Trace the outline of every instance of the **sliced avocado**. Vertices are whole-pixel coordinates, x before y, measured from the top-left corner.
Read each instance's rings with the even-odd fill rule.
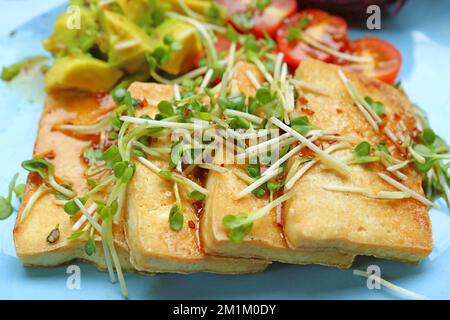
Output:
[[[146,66],[145,54],[152,51],[156,44],[155,39],[150,38],[140,27],[132,22],[124,16],[113,12],[105,11],[102,21],[103,29],[105,30],[108,40],[108,62],[112,65],[126,70],[126,72],[131,73],[141,70]]]
[[[54,30],[51,36],[43,42],[44,47],[55,56],[77,53],[83,53],[88,51],[94,46],[99,30],[99,25],[96,18],[96,13],[83,7],[79,7],[80,18],[78,27],[74,13],[64,13],[59,16],[54,26]]]
[[[148,35],[138,26],[122,15],[111,12],[104,12],[103,26],[108,38],[108,62],[112,65],[124,70],[128,73],[132,73],[149,69],[145,57],[146,53],[151,53],[157,48],[164,45],[164,37],[169,35],[177,42],[181,45],[181,49],[171,53],[169,61],[160,68],[171,74],[178,74],[191,69],[194,65],[193,57],[201,50],[201,45],[200,40],[194,27],[187,23],[170,18],[165,19],[164,22],[154,29],[152,37]]]
[[[55,63],[46,74],[45,79],[45,83],[47,92],[50,92],[69,89],[75,89],[92,92],[105,91],[109,91],[120,78],[123,74],[121,71],[102,61],[88,56],[78,57],[73,57],[67,56],[56,59]]]
[[[202,48],[200,39],[196,30],[193,26],[189,24],[176,19],[168,18],[159,26],[155,30],[155,35],[159,41],[159,45],[163,45],[165,36],[170,36],[181,45],[181,49],[177,51],[171,51],[169,61],[159,68],[170,74],[177,74],[186,72],[190,70],[194,67],[194,58],[196,53],[201,52]]]

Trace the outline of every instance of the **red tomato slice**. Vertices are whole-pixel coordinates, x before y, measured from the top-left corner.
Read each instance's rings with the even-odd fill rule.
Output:
[[[231,44],[230,40],[227,37],[218,35],[217,40],[215,43],[215,48],[219,53],[221,52],[229,49]]]
[[[349,68],[362,70],[367,76],[392,84],[395,80],[400,70],[402,59],[400,52],[395,47],[385,40],[376,37],[372,37],[364,37],[350,42],[350,51],[353,55],[362,56],[370,56],[374,58],[374,63],[368,67],[361,64],[346,64]]]
[[[262,11],[252,7],[254,1],[250,0],[218,0],[218,2],[226,7],[230,17],[230,21],[239,31],[244,33],[249,31],[258,37],[263,37],[266,32],[270,37],[274,37],[278,28],[280,27],[284,20],[286,18],[296,12],[297,8],[297,0],[271,0],[269,5]],[[249,22],[249,27],[245,26],[242,18],[245,17],[246,13],[250,13],[250,16],[246,18]]]
[[[315,40],[335,50],[342,51],[346,50],[348,43],[347,33],[348,29],[346,21],[342,18],[337,16],[333,16],[323,11],[316,9],[306,9],[288,18],[278,30],[277,35],[277,42],[279,50],[284,53],[286,61],[291,68],[296,68],[301,61],[309,57],[328,62],[333,62],[336,60],[332,55],[310,46],[302,41],[298,40],[288,41],[287,35],[290,28],[297,26],[304,16],[308,17],[310,23],[302,30],[308,35]]]

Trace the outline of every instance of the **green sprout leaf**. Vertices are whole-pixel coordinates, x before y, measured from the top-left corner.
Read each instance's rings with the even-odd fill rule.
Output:
[[[26,185],[24,184],[17,184],[14,189],[14,192],[17,198],[21,201],[23,199],[23,195],[25,190]]]
[[[416,170],[422,173],[426,173],[433,167],[434,163],[438,160],[434,154],[434,147],[431,145],[435,140],[434,132],[432,137],[425,133],[425,137],[421,137],[421,140],[427,143],[431,142],[431,144],[417,144],[413,146],[414,151],[425,158],[425,162],[421,163],[415,159],[413,162]]]
[[[201,192],[194,190],[196,191],[192,191],[189,195],[189,197],[195,201],[202,201],[204,200],[206,196],[202,193]]]
[[[419,139],[423,142],[422,143],[428,146],[430,146],[434,144],[436,140],[436,135],[432,129],[430,128],[425,128],[423,132],[419,135]]]
[[[237,42],[239,37],[239,35],[235,29],[229,24],[227,27],[226,32],[226,36],[230,42]]]
[[[184,147],[181,141],[181,140],[172,144],[171,149],[170,156],[171,154],[170,160],[169,167],[173,169],[173,168],[177,167],[178,164],[182,159],[184,152]]]
[[[383,103],[379,101],[374,101],[370,96],[366,96],[364,99],[369,105],[374,112],[379,116],[383,115],[385,113],[385,109]]]
[[[156,48],[155,48],[152,54],[152,55],[155,59],[157,63],[157,65],[163,65],[168,63],[170,59],[170,53],[168,49],[165,47],[161,46]]]
[[[234,243],[239,244],[245,237],[250,231],[253,225],[253,223],[250,223],[231,230],[228,235],[229,239]]]
[[[257,188],[252,191],[252,194],[259,198],[263,197],[265,195],[266,191],[262,186],[261,186]]]
[[[248,214],[242,212],[236,215],[225,215],[223,219],[223,225],[228,228],[231,229],[237,228],[246,222],[244,221],[248,219]]]
[[[152,27],[156,27],[160,25],[165,19],[165,13],[166,11],[164,6],[160,5],[159,6],[155,6],[151,14],[151,25]]]
[[[10,81],[12,80],[23,70],[29,69],[35,66],[37,66],[41,63],[47,60],[48,58],[44,56],[30,56],[18,62],[12,64],[8,66],[3,66],[1,75],[1,79],[5,81]]]
[[[413,161],[413,165],[414,164],[416,170],[421,173],[426,173],[430,170],[431,170],[436,160],[434,159],[426,159],[425,163],[421,163],[416,160]]]
[[[434,153],[434,149],[432,146],[428,146],[423,144],[415,144],[413,148],[416,152],[425,157],[431,157]]]
[[[0,220],[4,220],[8,218],[13,213],[14,209],[11,203],[12,199],[12,195],[15,188],[15,185],[18,177],[18,173],[16,173],[13,177],[9,185],[8,193],[7,197],[0,196]]]
[[[66,197],[71,198],[75,196],[75,194],[70,187],[63,185],[57,183],[53,175],[53,165],[43,159],[39,159],[35,158],[31,160],[27,160],[22,162],[22,167],[26,170],[30,172],[34,172],[38,174],[47,182],[51,185],[54,190],[65,195]]]
[[[230,229],[230,231],[228,234],[229,239],[234,243],[240,243],[244,238],[250,231],[253,225],[253,222],[245,223],[245,220],[248,219],[248,214],[244,213],[240,213],[237,215],[228,215],[224,216],[223,221],[224,226]]]
[[[121,183],[128,183],[134,175],[136,169],[134,164],[128,161],[120,161],[122,162],[117,162],[113,167],[113,171],[116,178],[119,179]]]
[[[102,160],[102,156],[103,154],[101,150],[99,149],[94,149],[91,147],[90,147],[83,152],[83,157],[90,163],[95,163],[100,160]]]
[[[274,192],[278,190],[282,187],[282,183],[280,182],[278,182],[270,180],[270,181],[267,182],[267,187],[269,191]]]
[[[72,215],[73,215],[77,214],[80,210],[80,209],[75,202],[73,198],[72,200],[67,201],[64,206],[64,210],[67,214]],[[84,204],[88,201],[87,200],[86,198],[78,198],[82,204]]]
[[[357,145],[353,152],[354,158],[353,163],[361,164],[375,162],[379,160],[379,157],[374,156],[370,156],[370,152],[371,148],[370,144],[366,141],[363,141]]]
[[[37,158],[35,158],[30,160],[26,160],[22,162],[22,167],[26,170],[30,172],[34,172],[39,174],[44,180],[48,180],[50,174],[53,168],[51,164],[47,161],[43,159]]]
[[[167,117],[175,115],[175,113],[174,109],[172,105],[169,101],[165,100],[163,100],[157,104],[159,105],[157,106],[160,113],[165,117]]]
[[[312,126],[309,120],[306,116],[298,116],[300,117],[293,118],[291,121],[291,127],[298,132],[303,134],[311,130],[312,128]]]
[[[245,95],[243,94],[238,94],[240,95],[230,96],[223,96],[219,97],[218,102],[219,106],[223,109],[231,109],[240,111],[244,112],[246,107],[245,104]]]
[[[259,178],[261,174],[260,167],[260,165],[258,164],[249,164],[246,169],[249,176],[253,178]]]
[[[213,1],[207,10],[206,13],[207,17],[211,19],[212,20],[216,20],[220,18],[220,8],[218,4],[214,2]]]
[[[248,34],[244,36],[243,35],[244,39],[243,46],[246,53],[251,55],[254,54],[257,56],[258,56],[261,51],[261,48],[253,34]]]
[[[241,117],[235,116],[236,117],[232,117],[229,123],[230,128],[233,129],[249,129],[250,127],[250,122],[247,120]]]
[[[5,66],[2,68],[1,79],[5,81],[10,81],[16,77],[20,72],[22,68],[22,63],[15,63],[9,66]]]
[[[172,207],[169,214],[169,224],[171,229],[175,231],[179,231],[182,229],[184,218],[181,209],[181,207],[177,204]]]
[[[124,161],[120,162],[117,162],[113,167],[113,171],[116,178],[120,179],[124,173],[127,168],[128,167],[126,162]]]
[[[122,103],[127,93],[127,90],[123,88],[117,87],[119,88],[114,89],[112,93],[112,97],[116,104],[117,105],[123,104]]]
[[[386,153],[386,154],[390,154],[390,153],[385,143],[383,142],[381,142],[376,145],[376,150]]]
[[[267,51],[269,51],[277,47],[277,43],[270,37],[266,31],[264,31],[263,34],[264,34],[264,38],[262,38],[261,37],[260,42],[263,48]]]
[[[102,159],[107,162],[109,167],[113,167],[115,163],[122,160],[118,147],[115,143],[114,145],[110,146],[107,150],[103,152]]]
[[[258,89],[256,93],[256,99],[262,104],[266,104],[274,100],[274,98],[271,93],[268,87],[262,87]]]
[[[168,171],[162,171],[164,170],[158,172],[158,174],[163,178],[170,180],[172,180],[173,176],[172,172]]]
[[[86,232],[82,230],[77,232],[72,233],[68,238],[67,236],[67,240],[74,240],[79,238]]]
[[[94,255],[96,252],[96,247],[95,242],[93,236],[90,236],[87,242],[86,243],[84,248],[87,255],[90,256]]]
[[[273,116],[279,118],[283,116],[284,111],[281,103],[277,99],[276,95],[272,95],[269,88],[265,86],[263,86],[257,90],[255,97],[249,97],[249,112],[254,113],[262,112],[268,117]]]
[[[80,209],[79,208],[74,201],[75,200],[70,200],[64,204],[64,210],[67,214],[72,215],[74,215],[78,213]]]
[[[249,233],[252,227],[253,222],[265,215],[279,205],[294,195],[294,191],[289,191],[291,192],[286,193],[263,207],[254,212],[250,215],[242,212],[237,215],[227,215],[223,218],[222,222],[224,226],[230,230],[228,236],[231,241],[238,243]]]

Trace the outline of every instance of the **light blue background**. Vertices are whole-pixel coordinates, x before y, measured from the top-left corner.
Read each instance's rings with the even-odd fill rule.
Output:
[[[317,266],[301,266],[283,265],[274,263],[266,272],[254,275],[226,276],[208,274],[147,276],[134,274],[126,274],[131,299],[342,299],[390,299],[398,297],[386,290],[367,290],[364,279],[353,276],[352,272]],[[368,34],[373,34],[389,40],[399,48],[403,56],[403,66],[400,78],[412,101],[416,102],[428,112],[432,127],[450,142],[450,0],[436,1],[410,0],[397,18],[390,21],[382,21],[382,31],[351,30],[352,37]],[[118,285],[109,284],[107,273],[98,272],[93,266],[80,263],[82,277],[80,290],[70,290],[66,288],[66,267],[46,269],[40,268],[25,269],[16,257],[12,237],[15,214],[8,220],[0,222],[0,298],[7,299],[23,298],[28,299],[121,299]],[[20,162],[31,157],[38,122],[43,101],[25,90],[0,82],[0,194],[6,194],[7,185],[15,172],[21,172],[20,181],[25,181],[25,174],[20,168]],[[447,209],[431,211],[433,226],[435,249],[430,257],[417,266],[365,258],[357,258],[354,268],[364,269],[372,263],[381,266],[382,276],[399,285],[429,297],[439,299],[450,298],[449,274],[450,268],[450,217]],[[39,42],[51,32],[53,22],[61,7],[42,16],[28,20],[65,1],[18,0],[14,1],[0,1],[0,66],[9,64],[29,55],[44,53]],[[27,24],[22,25],[14,37],[8,37],[9,31],[27,20]],[[439,205],[444,209],[445,203],[439,200]]]

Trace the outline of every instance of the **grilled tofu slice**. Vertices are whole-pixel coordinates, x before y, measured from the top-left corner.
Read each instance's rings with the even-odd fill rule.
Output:
[[[130,249],[131,262],[137,270],[151,272],[173,272],[177,273],[208,272],[233,274],[258,272],[265,269],[267,262],[254,259],[239,259],[213,256],[205,253],[199,241],[198,236],[200,226],[196,214],[182,191],[184,223],[183,228],[179,231],[170,230],[169,219],[170,208],[176,203],[173,193],[173,184],[163,179],[157,174],[138,162],[135,175],[130,183],[128,191],[126,235]],[[130,86],[129,90],[133,97],[144,102],[145,107],[137,111],[139,115],[144,114],[152,116],[156,113],[155,102],[163,100],[170,100],[173,96],[173,86],[150,83],[135,83]],[[168,162],[152,160],[160,169],[166,169]]]
[[[232,199],[236,192],[248,186],[232,172],[233,168],[229,167],[229,171],[225,173],[209,172],[207,187],[210,193],[207,197],[203,215],[201,233],[203,246],[207,252],[219,255],[237,257],[254,257],[271,261],[276,261],[295,264],[318,264],[346,268],[350,267],[353,261],[353,255],[325,249],[314,250],[296,250],[288,247],[284,238],[281,224],[277,223],[277,213],[275,209],[255,222],[249,234],[238,245],[228,240],[228,232],[222,222],[224,216],[228,214],[237,214],[241,212],[252,212],[268,204],[268,199],[257,198],[251,194],[239,200]]]
[[[224,216],[228,214],[237,214],[241,212],[250,213],[268,204],[268,199],[257,198],[251,194],[238,200],[234,200],[234,194],[248,186],[232,172],[238,168],[232,165],[225,165],[229,172],[223,173],[210,171],[208,177],[207,184],[208,194],[202,219],[201,238],[206,252],[226,256],[256,257],[270,261],[277,261],[298,264],[308,264],[312,263],[346,268],[350,267],[353,261],[354,255],[323,248],[316,250],[294,250],[288,247],[284,238],[280,220],[275,209],[261,218],[255,221],[251,231],[238,245],[228,239],[228,232],[222,222]],[[233,80],[239,89],[248,96],[255,94],[255,89],[247,75],[249,70],[258,82],[263,83],[263,77],[255,66],[242,62],[238,62],[235,67]]]
[[[64,212],[63,206],[55,203],[55,198],[53,194],[45,194],[37,200],[27,218],[21,223],[21,216],[27,202],[40,184],[40,179],[31,173],[28,178],[26,188],[14,229],[14,240],[18,257],[27,266],[55,266],[76,259],[84,260],[94,263],[101,269],[106,269],[100,237],[95,237],[97,253],[91,256],[85,253],[84,246],[87,240],[87,235],[75,240],[66,239],[72,234],[72,224],[80,217],[78,216],[72,218]],[[92,95],[56,94],[48,96],[41,118],[34,150],[34,157],[50,157],[55,169],[55,174],[60,180],[72,183],[75,191],[82,193],[88,189],[84,175],[86,166],[82,159],[82,152],[91,145],[91,141],[78,139],[58,131],[52,130],[54,126],[60,123],[73,120],[93,123],[103,114],[111,110],[113,104],[106,99],[100,101]],[[128,247],[124,235],[123,218],[119,224],[114,226],[113,235],[115,244],[122,266],[126,270],[134,270],[129,262]],[[48,235],[58,224],[60,232],[59,240],[51,244],[46,241]]]
[[[327,191],[323,188],[330,185],[340,185],[371,189],[371,193],[382,191],[399,191],[378,177],[379,172],[388,173],[379,162],[371,164],[361,165],[353,165],[349,176],[342,176],[331,170],[324,170],[323,165],[317,165],[308,171],[293,187],[297,194],[285,203],[284,218],[284,232],[289,243],[294,248],[320,249],[332,248],[356,254],[373,256],[410,262],[416,262],[424,258],[431,252],[432,246],[431,226],[427,206],[412,198],[397,200],[377,200],[351,193]],[[303,61],[296,73],[297,78],[325,89],[326,96],[305,91],[297,106],[300,112],[307,112],[311,123],[321,129],[337,129],[341,136],[355,138],[359,141],[367,140],[373,146],[383,140],[392,151],[402,140],[406,134],[412,134],[416,127],[414,112],[406,96],[390,86],[368,78],[360,74],[346,71],[348,77],[362,96],[370,96],[376,101],[381,101],[385,108],[384,124],[396,137],[394,142],[382,129],[377,133],[354,104],[337,73],[339,67],[313,60]],[[408,177],[401,183],[422,195],[421,177],[410,165],[401,171]],[[336,157],[345,157],[345,153]]]

